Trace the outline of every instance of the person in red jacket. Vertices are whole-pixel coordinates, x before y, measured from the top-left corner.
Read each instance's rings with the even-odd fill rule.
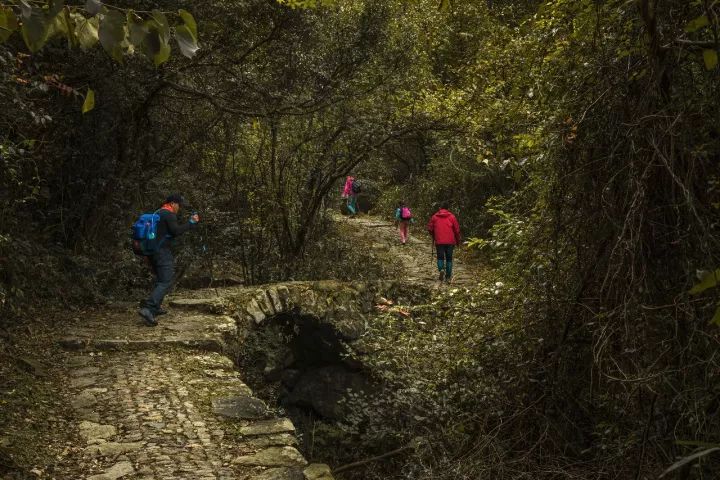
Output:
[[[439,280],[450,282],[452,277],[452,261],[454,247],[460,244],[461,238],[459,224],[455,216],[448,210],[449,206],[447,202],[443,202],[438,210],[431,218],[427,226],[428,231],[432,237],[436,246],[437,256],[437,265],[439,272]]]

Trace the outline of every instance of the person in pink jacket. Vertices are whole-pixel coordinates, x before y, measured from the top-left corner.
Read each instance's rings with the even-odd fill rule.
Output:
[[[358,209],[357,204],[357,197],[360,192],[360,181],[352,176],[347,176],[342,195],[343,198],[347,199],[347,208],[350,214],[350,216],[354,216],[357,212]]]
[[[437,265],[439,272],[439,280],[450,282],[452,277],[453,251],[455,246],[460,244],[461,238],[459,223],[454,215],[449,211],[447,202],[443,202],[437,212],[433,215],[428,223],[427,228],[436,246],[437,256]]]

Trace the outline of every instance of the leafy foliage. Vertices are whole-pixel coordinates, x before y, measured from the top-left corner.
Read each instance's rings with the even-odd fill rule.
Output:
[[[104,4],[97,0],[89,0],[84,7],[65,5],[63,0],[49,0],[46,5],[20,0],[15,4],[3,5],[0,9],[0,42],[5,42],[16,32],[22,35],[25,44],[32,53],[37,52],[48,42],[57,37],[65,37],[69,46],[80,46],[85,49],[92,48],[98,41],[110,57],[121,63],[125,55],[137,51],[142,52],[158,66],[169,59],[171,33],[173,33],[182,54],[191,59],[198,50],[198,35],[196,21],[188,11],[179,9],[177,15],[183,23],[171,28],[164,12],[153,10],[144,21],[133,9],[123,10]]]

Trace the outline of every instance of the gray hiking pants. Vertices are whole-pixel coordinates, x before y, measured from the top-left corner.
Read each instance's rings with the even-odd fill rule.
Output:
[[[149,257],[151,267],[156,279],[154,287],[149,297],[142,302],[142,306],[148,308],[155,316],[160,309],[164,298],[171,288],[175,273],[174,268],[174,259],[172,253],[169,248],[161,248],[157,253]]]

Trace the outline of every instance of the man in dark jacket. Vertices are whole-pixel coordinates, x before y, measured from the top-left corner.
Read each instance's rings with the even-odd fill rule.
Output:
[[[177,215],[184,203],[183,197],[178,194],[172,194],[166,200],[158,212],[160,219],[157,225],[157,237],[161,243],[156,253],[147,257],[156,279],[154,288],[149,297],[141,302],[140,315],[148,326],[157,326],[156,316],[166,313],[161,307],[164,298],[169,291],[175,274],[173,254],[171,248],[173,239],[194,227],[200,220],[198,214],[193,214],[187,224],[179,225]]]
[[[440,208],[431,218],[427,226],[428,231],[432,237],[436,246],[437,256],[437,265],[439,272],[439,280],[450,282],[452,277],[452,261],[454,247],[460,244],[461,238],[459,224],[455,216],[449,211],[447,202],[443,202]]]

